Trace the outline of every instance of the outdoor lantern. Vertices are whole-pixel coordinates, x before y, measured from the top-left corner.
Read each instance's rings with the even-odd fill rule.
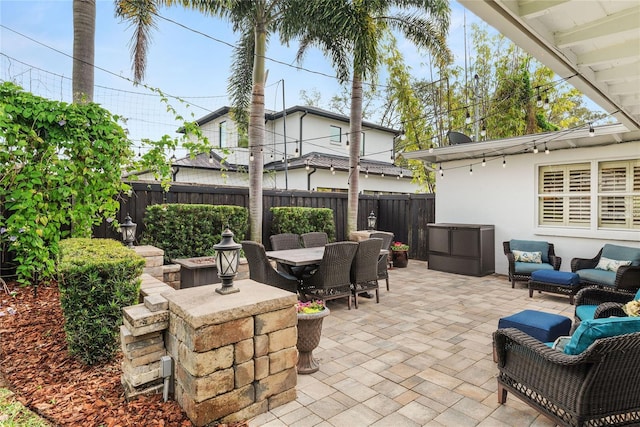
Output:
[[[132,248],[135,240],[137,224],[132,222],[131,218],[128,213],[124,221],[120,226],[120,231],[122,234],[122,240],[126,246]]]
[[[239,261],[239,252],[241,245],[233,241],[233,234],[228,227],[222,234],[222,241],[212,247],[216,252],[216,260],[218,275],[221,279],[222,287],[215,290],[222,295],[239,292],[239,289],[233,287],[233,280],[237,273]]]
[[[369,231],[370,230],[375,230],[376,225],[376,221],[377,219],[373,211],[371,211],[371,212],[367,218],[367,223]]]

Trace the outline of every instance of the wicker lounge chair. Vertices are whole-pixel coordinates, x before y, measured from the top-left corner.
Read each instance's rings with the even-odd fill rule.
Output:
[[[631,292],[636,292],[640,287],[640,248],[636,248],[607,244],[605,244],[594,258],[589,259],[581,258],[573,258],[571,261],[571,271],[580,275],[580,283],[585,286],[593,285]],[[621,266],[615,271],[606,270],[599,268],[599,263],[602,257],[612,260],[629,261],[631,265]]]
[[[390,254],[385,254],[383,255],[379,255],[378,264],[378,279],[385,279],[386,283],[386,288],[389,292],[389,279],[388,270],[392,263]],[[382,249],[389,250],[394,237],[394,233],[378,231],[370,234],[370,238],[381,238],[383,241],[382,245]]]
[[[325,301],[333,299],[346,297],[348,301],[348,308],[351,309],[351,294],[352,296],[350,273],[352,262],[358,247],[358,243],[354,242],[338,242],[325,245],[323,258],[316,272],[308,278],[304,278],[301,283],[300,292],[303,298],[308,299],[320,299]]]
[[[574,320],[572,330],[575,330],[583,320],[609,317],[614,316],[624,317],[626,315],[622,309],[622,306],[633,299],[640,299],[640,291],[635,295],[625,291],[619,291],[611,289],[605,289],[597,287],[588,287],[579,291],[576,296]]]
[[[242,247],[248,262],[249,267],[250,279],[295,293],[297,293],[299,281],[293,276],[286,273],[280,272],[274,269],[266,255],[265,249],[262,244],[252,241],[241,241]]]
[[[358,293],[375,290],[376,303],[379,303],[378,266],[378,259],[380,255],[380,250],[382,246],[382,239],[375,238],[371,238],[359,242],[357,251],[351,267],[351,281],[355,308],[358,309]]]
[[[529,282],[532,272],[541,269],[548,269],[559,270],[561,265],[561,258],[556,256],[554,250],[554,244],[543,241],[517,240],[513,240],[503,242],[503,249],[508,261],[508,273],[513,289],[515,286],[515,281]],[[515,256],[512,250],[529,251],[540,251],[542,254],[542,263],[521,262],[517,261]]]
[[[311,232],[307,233],[301,235],[304,247],[320,247],[325,246],[328,242],[328,237],[327,233],[323,232]]]
[[[498,403],[505,403],[508,391],[561,426],[627,426],[640,424],[640,371],[636,365],[640,357],[640,332],[598,339],[585,350],[577,355],[566,354],[545,344],[514,328],[498,329],[494,334],[494,340],[499,372],[498,379]]]

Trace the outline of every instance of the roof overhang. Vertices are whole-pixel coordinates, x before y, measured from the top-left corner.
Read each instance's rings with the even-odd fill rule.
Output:
[[[489,141],[452,145],[433,149],[408,152],[403,153],[403,158],[421,160],[427,163],[437,163],[461,160],[487,159],[530,152],[536,147],[542,153],[547,147],[550,151],[566,149],[603,146],[640,140],[640,130],[629,131],[623,124],[612,124],[594,127],[594,136],[589,136],[589,130],[585,128],[536,134]]]

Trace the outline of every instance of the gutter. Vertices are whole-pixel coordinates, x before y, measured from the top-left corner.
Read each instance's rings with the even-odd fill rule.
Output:
[[[304,117],[308,114],[308,110],[305,110],[303,114],[300,116],[299,121],[299,156],[303,156],[302,147],[303,128],[302,124]]]

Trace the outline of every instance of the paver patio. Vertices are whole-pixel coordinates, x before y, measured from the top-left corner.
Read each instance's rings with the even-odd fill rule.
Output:
[[[346,300],[329,301],[330,315],[324,319],[322,339],[313,355],[320,360],[320,371],[310,375],[298,375],[297,400],[250,420],[249,426],[334,426],[338,427],[379,426],[554,426],[552,422],[510,395],[505,405],[498,405],[496,376],[498,372],[492,357],[492,334],[497,328],[498,319],[524,309],[539,310],[573,317],[573,307],[565,296],[535,293],[533,298],[529,298],[527,289],[521,284],[512,289],[506,276],[471,277],[428,270],[426,262],[410,260],[408,268],[390,270],[390,292],[381,285],[379,305],[372,299],[359,298],[359,309],[348,310]]]

